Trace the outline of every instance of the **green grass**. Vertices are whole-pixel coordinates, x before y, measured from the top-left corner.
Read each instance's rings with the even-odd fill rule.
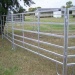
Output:
[[[54,65],[56,64],[48,60],[34,54],[23,49],[17,47],[16,50],[12,50],[12,48],[10,42],[8,42],[5,38],[4,40],[0,39],[0,75],[56,75],[56,70]]]
[[[5,39],[1,40],[3,39],[0,39],[0,75],[56,75],[56,63],[54,63],[46,59],[32,53],[27,51],[24,49],[17,47],[13,50],[12,48],[12,44]],[[50,42],[61,45],[63,45],[63,40],[61,39],[51,37],[43,36],[39,39],[42,40]],[[56,48],[52,48],[50,45],[50,47],[46,45],[41,45],[40,43],[40,47],[47,48],[45,49],[50,49],[55,52],[61,53],[61,52],[60,50]],[[36,35],[34,34],[25,33],[25,36],[28,37],[33,38],[31,37],[36,37]],[[41,51],[41,53],[46,54],[44,55],[48,55],[54,58],[56,56],[50,55],[52,54],[46,53]],[[58,70],[61,74],[62,68],[59,64],[58,68],[59,68]],[[74,46],[75,42],[74,43],[75,39],[73,40],[70,40],[69,42],[71,45],[71,42]],[[35,43],[27,40],[25,40],[25,42],[29,42],[28,43],[36,45]],[[68,75],[72,74],[71,73],[71,68],[72,70],[71,66],[68,71],[69,72]],[[28,47],[29,48],[36,51],[36,49],[29,46]],[[20,32],[16,32],[17,34],[22,35]],[[75,52],[75,51],[73,51],[69,52],[74,54]],[[70,60],[71,62],[74,61],[75,59],[73,60],[72,59]],[[57,59],[61,60],[59,56]],[[16,38],[20,40],[22,39],[20,38]],[[24,46],[27,47],[26,45]]]
[[[12,50],[12,44],[5,39],[2,40],[2,39],[0,39],[0,70],[0,75],[56,75],[56,63],[53,63],[53,62],[39,56],[27,51],[24,49],[17,47],[16,46],[15,50]],[[47,32],[59,34],[63,34],[63,29],[64,25],[60,25],[54,24],[55,25],[49,24],[40,24],[40,31],[45,32]],[[59,45],[63,46],[64,44],[64,40],[62,38],[58,39],[60,38],[50,37],[49,35],[49,37],[44,35],[40,35],[40,38],[39,38],[42,42],[43,41],[51,43],[58,45]],[[23,26],[22,22],[20,25],[18,22],[14,24],[14,27],[17,28],[22,29],[24,28],[26,30],[38,31],[37,24],[27,24],[25,23],[23,28],[22,24]],[[49,46],[44,44],[40,44],[40,47],[50,50],[51,50],[58,53],[63,54],[63,50],[61,49],[59,49],[55,47]],[[57,57],[53,55],[46,52],[41,51],[38,49],[25,45],[24,46],[35,51],[37,51],[49,56],[60,61],[61,61],[63,60],[59,57],[55,58]],[[41,18],[41,20],[40,18],[41,22],[60,22],[60,23],[62,22],[63,24],[63,18]],[[38,36],[39,35],[35,34],[26,32],[24,33],[25,37],[31,38],[38,39]],[[30,22],[37,21],[37,17],[36,19],[32,17],[28,17],[30,16],[26,17],[24,18],[26,18],[26,22]],[[67,45],[71,46],[75,46],[75,39],[69,39],[69,44]],[[74,35],[75,34],[74,29],[75,31],[75,25],[70,25],[70,28],[68,29],[73,30],[70,34]],[[30,44],[32,44],[38,46],[38,43],[35,43],[35,42],[24,39],[25,43],[26,42]],[[22,35],[23,35],[23,32],[21,31],[16,30],[15,32],[14,30],[15,34]],[[75,54],[75,51],[68,51],[68,54]],[[58,69],[61,74],[62,68],[59,64],[58,68],[60,69]],[[69,71],[68,69],[68,75],[71,75],[71,67]],[[71,59],[69,60],[68,61],[68,62],[72,62],[73,60],[75,63],[75,59]],[[16,37],[14,38],[18,39],[22,41],[23,39],[21,38]],[[18,42],[15,41],[15,43],[22,45],[22,43]],[[9,30],[7,31],[12,32],[12,29],[10,28],[7,29]],[[75,22],[74,21],[74,18],[71,17],[71,21]],[[10,25],[11,25],[11,23],[7,23]],[[0,38],[2,37],[0,35]],[[5,29],[7,30],[6,27]]]
[[[45,18],[40,18],[40,21],[43,22],[52,22],[63,23],[64,21],[64,17],[59,18],[49,17],[43,17]],[[28,22],[38,21],[38,18],[33,15],[29,16],[25,16],[25,21]],[[69,18],[69,22],[75,22],[75,17],[74,19],[71,15]]]
[[[65,30],[64,29],[64,24],[63,25],[53,24],[40,24],[40,31],[46,32],[45,31],[47,32],[54,31],[62,30],[61,31]],[[14,27],[21,29],[25,28],[23,29],[28,30],[33,30],[37,31],[38,29],[38,24],[34,23],[33,24],[29,24],[25,23],[26,24],[22,23],[24,24],[20,23],[18,23],[18,22],[14,24]],[[60,23],[64,23],[64,19],[63,17],[59,18],[47,17],[43,18],[40,18],[40,22],[51,22]],[[25,22],[37,22],[38,20],[38,18],[34,16],[30,15],[32,16],[25,16]],[[75,30],[75,25],[69,25],[69,30]],[[75,18],[71,17],[70,17],[69,21],[70,20],[69,22],[74,22],[75,20]],[[9,23],[7,24],[11,26],[11,23]],[[9,31],[11,31],[10,28],[9,29],[8,27]],[[24,26],[25,27],[22,26],[23,24]]]
[[[16,71],[17,72],[18,71],[18,67],[14,66],[16,67],[7,68],[0,66],[0,75],[14,75]]]

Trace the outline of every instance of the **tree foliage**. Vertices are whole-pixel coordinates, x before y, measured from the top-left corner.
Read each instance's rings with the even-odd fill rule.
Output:
[[[26,11],[23,7],[20,7],[18,11],[19,12],[18,13],[22,13]],[[16,11],[12,11],[15,13],[17,13]]]
[[[73,6],[72,1],[68,1],[67,3],[66,1],[66,8],[69,8]]]
[[[31,12],[35,11],[37,8],[42,8],[40,7],[37,7],[33,8],[29,8],[28,11]]]
[[[63,8],[65,8],[65,6],[60,7]]]
[[[8,11],[8,9],[12,10],[16,10],[14,9],[19,10],[21,6],[20,7],[19,0],[0,0],[0,15],[4,15],[5,14],[6,15]],[[34,3],[32,0],[23,0],[24,1],[24,5],[28,5],[29,6]],[[20,1],[21,1],[21,0],[20,0]]]
[[[73,5],[72,1],[68,1],[67,3],[66,1],[66,6],[63,5],[62,8],[69,8],[73,6]]]
[[[6,16],[4,18],[4,22],[3,19],[2,15],[6,15],[7,15],[8,11],[8,10],[13,11],[17,10],[16,11],[17,13],[20,9],[21,8],[20,3],[19,1],[23,1],[21,0],[0,0],[0,33],[1,35],[4,30],[4,28],[6,20]],[[29,5],[33,4],[35,3],[31,0],[23,0],[24,4],[25,5],[31,6]],[[1,26],[2,24],[2,28]],[[2,31],[2,32],[1,33],[1,31]]]
[[[31,12],[35,11],[37,9],[35,8],[29,8],[28,11]]]

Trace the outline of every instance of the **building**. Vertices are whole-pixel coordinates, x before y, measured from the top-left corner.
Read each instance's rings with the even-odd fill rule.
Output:
[[[69,8],[69,12],[70,16],[71,16],[75,17],[75,6]],[[61,12],[62,10],[62,14],[64,14],[64,8],[62,8]]]
[[[75,6],[71,7],[72,12],[72,16],[75,17]]]
[[[55,18],[60,17],[61,17],[61,10],[58,8],[38,8],[35,12],[35,14],[36,18],[39,14],[40,17],[57,17]],[[39,11],[40,13],[41,14],[38,13]]]
[[[54,11],[53,13],[53,17],[58,18],[62,17],[62,12],[60,11]]]

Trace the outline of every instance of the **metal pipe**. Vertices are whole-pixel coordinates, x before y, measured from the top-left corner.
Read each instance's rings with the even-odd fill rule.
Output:
[[[58,45],[46,42],[42,41],[39,40],[39,44],[40,43],[48,45],[53,46],[60,48],[65,48],[62,46]],[[24,37],[25,39],[30,40],[36,42],[38,42],[38,40],[26,37]],[[23,38],[23,37],[15,34],[13,35],[19,37]]]
[[[67,66],[75,66],[75,63],[68,63]]]
[[[71,50],[75,49],[75,46],[72,46],[67,48],[70,50]]]
[[[68,8],[65,8],[64,15],[64,51],[63,55],[64,53],[63,64],[63,75],[67,75],[67,56],[68,52],[67,54],[68,50],[68,33],[69,21],[68,22],[69,18],[69,12]]]
[[[55,25],[59,25],[64,26],[64,23],[52,22],[40,22],[40,24],[45,24],[43,25],[48,24]],[[32,22],[27,22],[25,21],[22,23],[27,24],[33,24],[33,23],[37,24],[39,23],[34,21]],[[12,22],[19,23],[21,22],[14,21]]]
[[[64,36],[62,35],[55,34],[51,33],[47,33],[46,31],[46,33],[42,32],[39,32],[39,34],[48,36],[51,36],[59,38],[64,38]],[[20,29],[16,28],[14,28],[12,29],[22,31],[27,32],[34,33],[38,34],[38,32],[37,31],[25,30]]]
[[[54,59],[51,58],[39,53],[27,48],[14,43],[15,45],[20,47],[33,53],[43,57],[52,61],[57,63],[61,65],[63,65],[63,63]]]
[[[75,58],[75,55],[68,55],[68,58]]]
[[[14,49],[14,30],[13,27],[14,29],[13,18],[13,14],[11,14],[12,24],[12,49]]]
[[[40,41],[39,43],[40,39],[40,12],[38,10],[38,23],[37,28],[38,26],[38,34],[37,32],[38,36],[38,48],[40,45]]]
[[[40,50],[47,52],[54,54],[63,58],[63,55],[61,54],[59,54],[55,52],[49,50],[39,47]],[[38,46],[37,46],[24,42],[24,44],[31,46],[38,49]],[[22,41],[15,39],[13,40],[23,43]]]

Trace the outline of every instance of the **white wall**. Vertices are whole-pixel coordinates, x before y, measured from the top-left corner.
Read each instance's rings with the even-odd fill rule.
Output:
[[[72,13],[72,15],[75,15],[75,10],[73,10]]]
[[[53,13],[53,17],[58,18],[62,17],[62,15],[61,11],[56,11],[54,12]]]

